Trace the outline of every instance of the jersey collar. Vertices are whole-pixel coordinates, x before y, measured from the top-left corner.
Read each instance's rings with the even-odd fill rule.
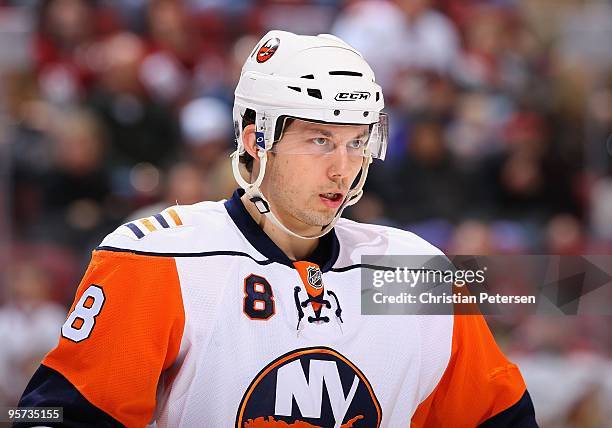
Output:
[[[251,216],[243,204],[240,198],[244,193],[244,189],[237,189],[230,198],[224,204],[229,215],[240,231],[254,248],[271,261],[280,263],[295,268],[292,260],[288,258],[276,244],[263,231]],[[333,228],[331,231],[319,239],[319,244],[315,250],[306,260],[317,264],[323,273],[329,271],[337,260],[339,253],[339,242]]]

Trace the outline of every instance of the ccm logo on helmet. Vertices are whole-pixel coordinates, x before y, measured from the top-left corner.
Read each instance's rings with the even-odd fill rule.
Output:
[[[368,92],[355,91],[351,92],[341,92],[337,94],[336,93],[335,100],[338,101],[349,101],[362,100],[366,100],[370,97],[370,93]]]
[[[264,43],[259,49],[256,56],[257,63],[263,63],[270,59],[274,54],[278,48],[280,44],[280,39],[276,38],[271,38]]]

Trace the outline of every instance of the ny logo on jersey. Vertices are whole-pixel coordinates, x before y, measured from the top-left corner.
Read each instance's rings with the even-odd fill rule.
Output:
[[[309,369],[311,376],[307,379],[300,361],[296,360],[278,369],[277,376],[275,410],[275,415],[292,416],[292,403],[294,399],[303,417],[314,418],[320,418],[324,389],[326,388],[328,396],[335,398],[330,402],[335,425],[342,422],[354,398],[360,379],[355,375],[347,396],[345,397],[336,362],[311,359]]]
[[[295,350],[278,358],[264,368],[252,382],[244,395],[237,414],[236,427],[253,428],[260,426],[296,426],[313,428],[322,427],[356,428],[361,427],[379,427],[382,416],[380,405],[369,382],[358,368],[346,358],[331,348],[318,347]]]

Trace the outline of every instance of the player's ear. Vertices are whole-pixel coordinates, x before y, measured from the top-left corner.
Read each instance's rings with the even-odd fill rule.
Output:
[[[254,124],[248,124],[243,130],[242,135],[242,139],[243,145],[247,153],[251,155],[254,159],[258,159],[257,152],[255,129],[256,129]]]

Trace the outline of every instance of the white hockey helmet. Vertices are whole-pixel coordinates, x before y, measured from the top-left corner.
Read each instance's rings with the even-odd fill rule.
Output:
[[[245,191],[260,213],[267,216],[287,233],[301,238],[312,239],[322,236],[331,229],[346,207],[355,204],[362,195],[362,190],[372,158],[384,159],[386,150],[388,129],[386,116],[382,111],[384,102],[381,88],[375,81],[373,72],[360,53],[334,35],[303,36],[283,31],[274,30],[267,33],[254,48],[244,64],[236,90],[233,112],[237,149],[232,155],[233,173],[238,183]],[[334,219],[318,233],[312,236],[301,236],[286,228],[270,210],[269,202],[259,189],[265,173],[267,155],[282,133],[284,121],[287,117],[322,123],[354,125],[370,125],[370,133],[364,154],[361,173],[358,182],[347,194]],[[243,117],[248,109],[255,112],[256,141],[259,148],[258,156],[262,163],[258,175],[252,183],[244,179],[239,168],[239,158],[246,153],[242,140],[242,129]]]

